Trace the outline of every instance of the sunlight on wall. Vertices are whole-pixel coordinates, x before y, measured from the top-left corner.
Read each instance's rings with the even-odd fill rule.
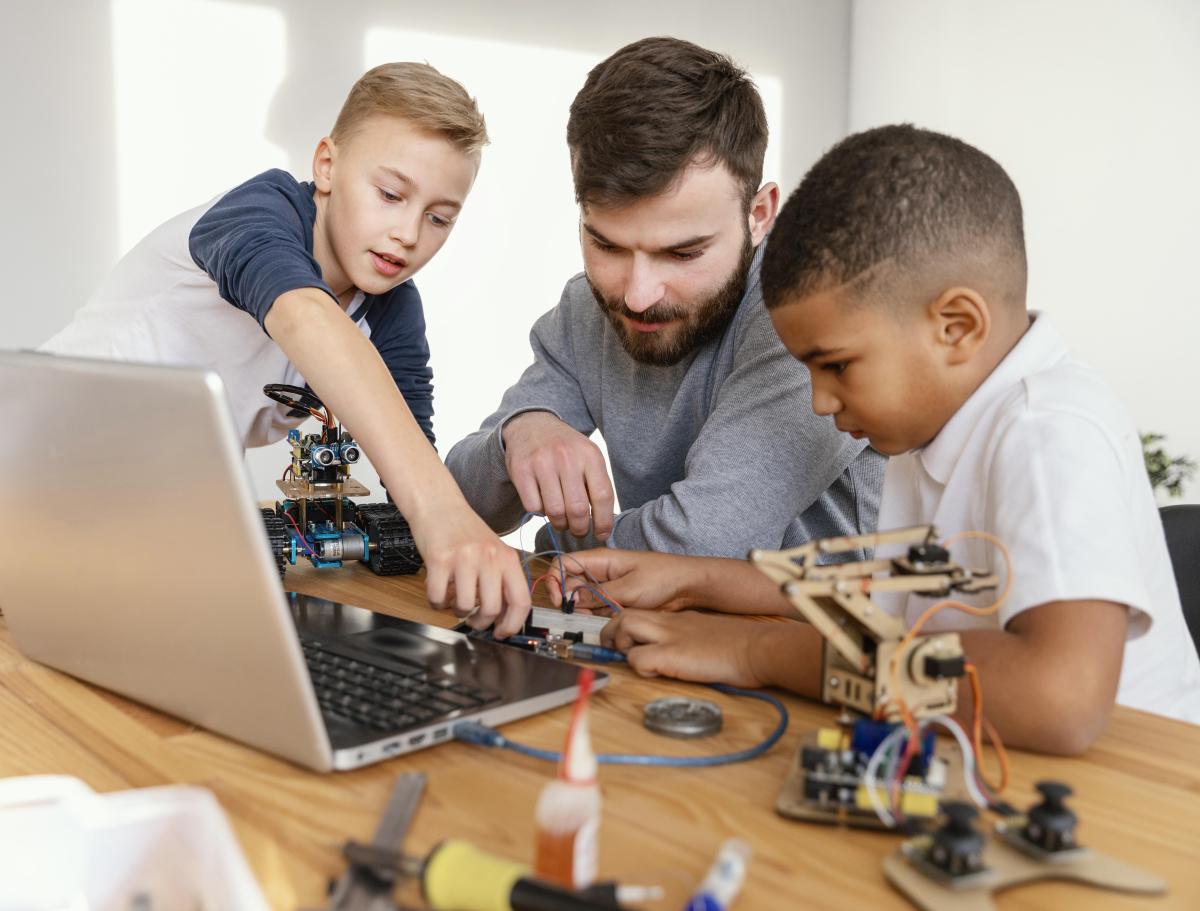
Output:
[[[264,138],[268,107],[286,72],[285,22],[283,12],[209,0],[112,0],[112,22],[117,161],[118,249],[122,255],[152,228],[172,216],[198,204],[285,160],[280,150]]]

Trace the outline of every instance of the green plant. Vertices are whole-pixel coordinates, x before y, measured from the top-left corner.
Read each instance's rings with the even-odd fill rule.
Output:
[[[1145,465],[1153,489],[1162,488],[1172,497],[1181,496],[1183,484],[1190,480],[1196,472],[1197,462],[1185,456],[1171,457],[1160,444],[1165,440],[1164,435],[1155,433],[1140,433]]]

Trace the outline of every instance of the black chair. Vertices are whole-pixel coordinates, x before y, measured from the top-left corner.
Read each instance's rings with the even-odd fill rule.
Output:
[[[1200,505],[1191,504],[1160,507],[1160,514],[1186,621],[1199,654],[1200,652]]]

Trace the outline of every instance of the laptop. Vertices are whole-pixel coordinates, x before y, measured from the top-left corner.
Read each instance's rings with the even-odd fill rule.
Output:
[[[469,719],[496,726],[571,702],[576,694],[577,667],[521,649],[315,597],[285,592],[244,466],[243,455],[219,377],[210,371],[0,351],[0,384],[5,444],[1,447],[0,606],[16,646],[30,658],[236,740],[317,770],[350,769],[449,740],[455,723]],[[598,672],[596,687],[609,679]]]

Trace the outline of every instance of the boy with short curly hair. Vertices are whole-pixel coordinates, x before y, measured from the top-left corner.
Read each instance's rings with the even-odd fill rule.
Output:
[[[1026,266],[1021,203],[1015,186],[995,160],[960,140],[910,126],[887,126],[851,136],[834,147],[810,171],[779,214],[763,266],[764,299],[782,342],[812,371],[813,409],[891,457],[886,471],[879,517],[880,530],[932,523],[943,536],[978,529],[1004,541],[1012,555],[1011,591],[997,613],[983,618],[944,609],[924,629],[957,630],[987,694],[987,714],[1008,743],[1052,752],[1081,753],[1101,733],[1115,702],[1200,723],[1200,664],[1183,619],[1168,553],[1133,425],[1097,373],[1071,358],[1048,314],[1026,311]],[[810,696],[820,696],[820,636],[807,623],[767,624],[704,614],[627,610],[605,629],[604,640],[624,650],[638,672],[753,685],[780,685]],[[745,562],[594,551],[577,556],[614,597],[633,607],[704,607],[731,612],[795,614],[774,584]],[[972,539],[953,546],[957,562],[1006,574],[1007,568],[987,543]],[[877,603],[911,623],[931,602],[918,595],[875,596]],[[996,596],[987,592],[962,599],[983,607]]]

